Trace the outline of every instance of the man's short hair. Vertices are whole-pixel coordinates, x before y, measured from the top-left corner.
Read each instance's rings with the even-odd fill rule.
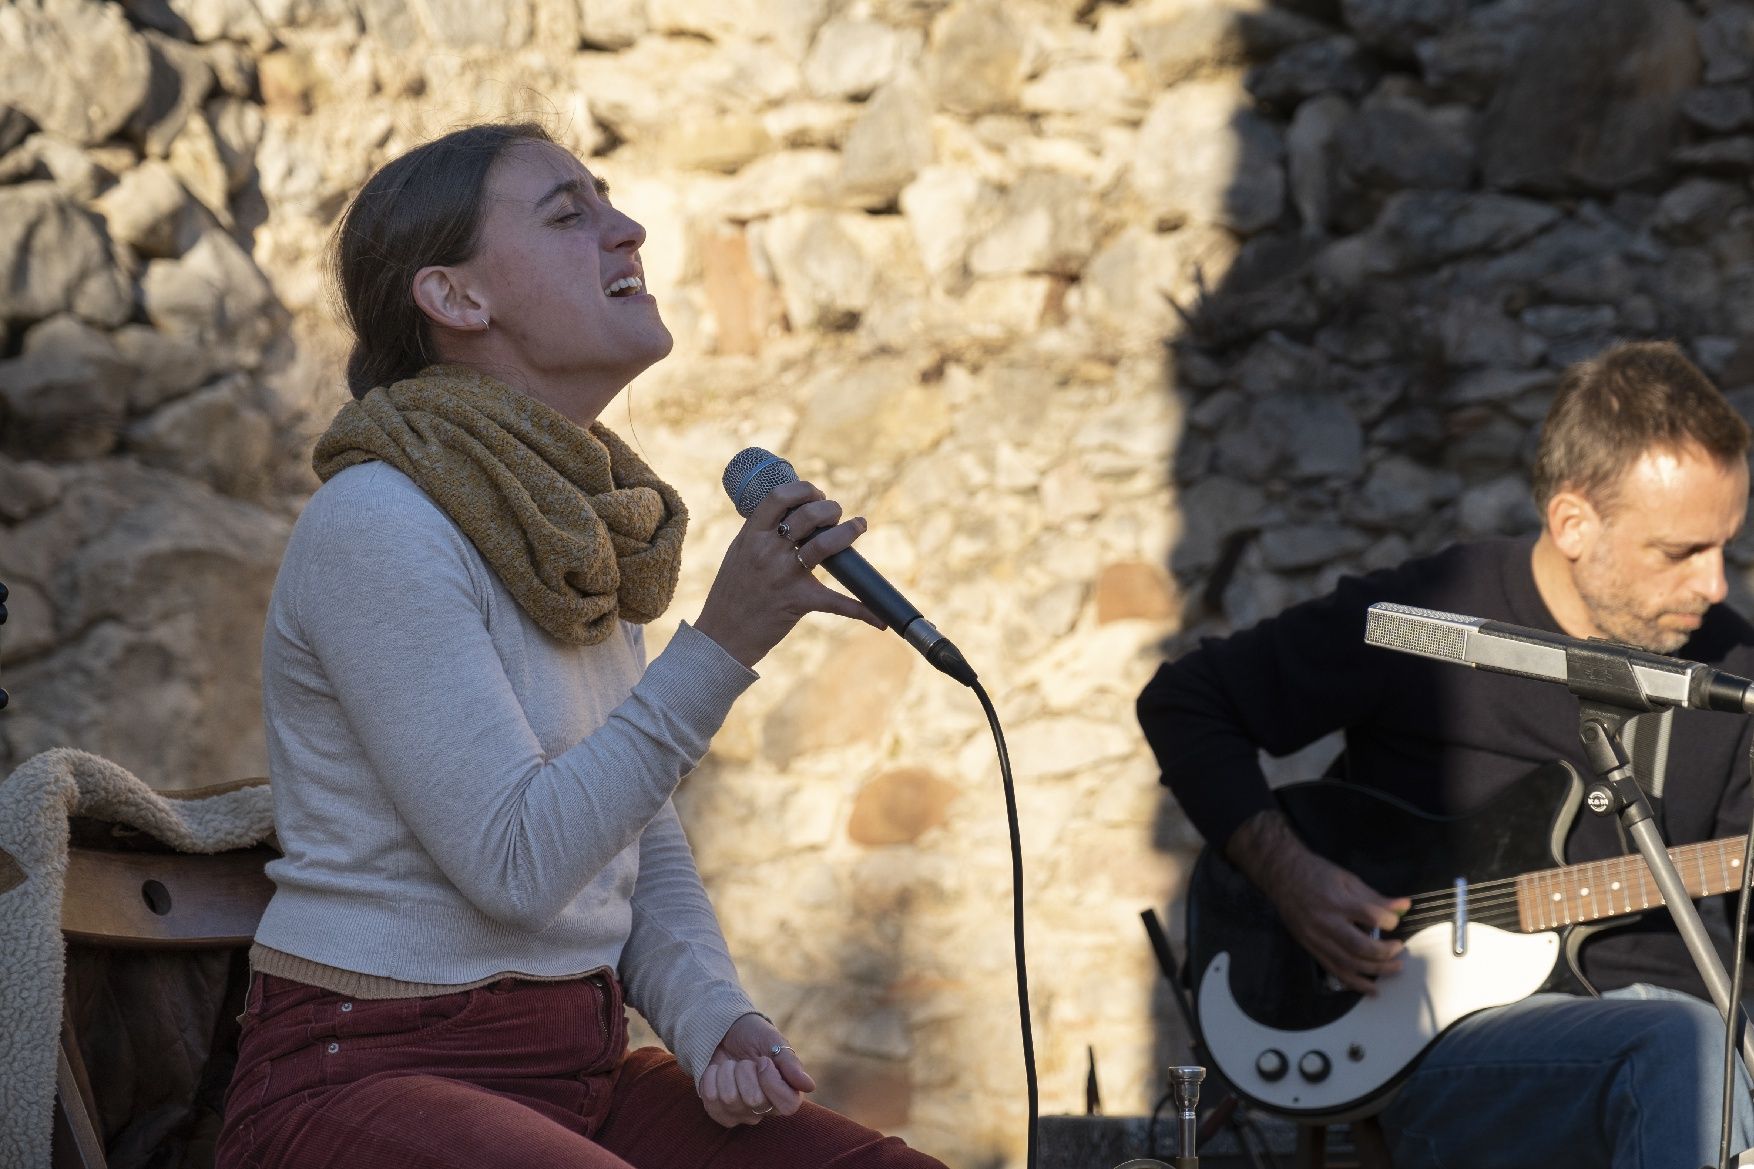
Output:
[[[1562,490],[1576,491],[1605,515],[1617,504],[1616,493],[1621,478],[1646,451],[1700,449],[1726,466],[1745,461],[1750,444],[1750,427],[1707,377],[1672,342],[1635,342],[1616,345],[1597,357],[1572,365],[1562,377],[1541,434],[1531,481],[1535,502],[1544,517],[1548,501]]]

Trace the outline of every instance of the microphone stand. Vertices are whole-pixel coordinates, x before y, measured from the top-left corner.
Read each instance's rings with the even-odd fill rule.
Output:
[[[1679,933],[1721,1016],[1728,1022],[1732,1008],[1740,1012],[1740,1006],[1731,1002],[1729,978],[1656,826],[1649,801],[1635,780],[1632,766],[1619,737],[1626,721],[1653,708],[1647,705],[1637,707],[1580,695],[1580,735],[1586,756],[1599,779],[1587,790],[1586,805],[1597,815],[1617,814],[1650,870]],[[1754,1076],[1754,1038],[1745,1015],[1738,1022],[1741,1058]],[[1747,873],[1740,873],[1740,884],[1747,887]]]

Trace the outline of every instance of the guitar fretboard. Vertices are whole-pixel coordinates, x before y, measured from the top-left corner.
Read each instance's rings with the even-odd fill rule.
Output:
[[[1519,925],[1526,933],[1620,916],[1662,906],[1665,901],[1642,856],[1635,855],[1526,873],[1516,878]],[[1746,837],[1735,837],[1675,847],[1668,850],[1690,898],[1713,896],[1738,889]]]

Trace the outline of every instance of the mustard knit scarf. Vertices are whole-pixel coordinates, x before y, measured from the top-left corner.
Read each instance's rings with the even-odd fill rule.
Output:
[[[598,423],[582,429],[550,407],[482,373],[456,365],[434,365],[413,378],[375,389],[343,407],[316,445],[312,466],[323,481],[352,465],[378,459],[409,476],[462,529],[531,619],[555,638],[582,646],[601,643],[615,630],[617,617],[642,624],[662,614],[675,590],[688,515],[679,495],[615,435]]]

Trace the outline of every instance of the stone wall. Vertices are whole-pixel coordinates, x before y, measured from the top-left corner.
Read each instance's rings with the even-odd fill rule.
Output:
[[[1754,321],[1744,303],[1754,277],[1753,138],[1754,8],[1738,3],[1687,5],[1678,0],[1401,3],[1347,0],[1344,32],[1309,41],[1261,63],[1245,77],[1264,157],[1282,159],[1287,209],[1261,215],[1224,278],[1203,294],[1173,348],[1188,426],[1177,447],[1174,474],[1187,527],[1171,558],[1209,625],[1238,627],[1330,586],[1340,572],[1394,563],[1456,539],[1533,531],[1537,520],[1526,486],[1536,433],[1560,370],[1617,339],[1675,338],[1747,414],[1754,411]],[[1228,193],[1234,209],[1256,199],[1247,181]],[[1730,551],[1743,570],[1754,558],[1754,547],[1741,540]]]
[[[1043,1111],[1081,1110],[1088,1046],[1110,1111],[1146,1111],[1182,1045],[1136,915],[1174,904],[1196,841],[1159,789],[1130,707],[1165,646],[1251,621],[1352,571],[1467,535],[1527,530],[1527,450],[1557,369],[1617,336],[1676,336],[1728,387],[1754,384],[1754,243],[1747,176],[1754,167],[1754,6],[1674,0],[1150,0],[503,0],[15,0],[0,12],[0,573],[13,590],[0,766],[64,742],[105,753],[170,788],[262,771],[257,644],[267,592],[291,519],[312,488],[308,444],[343,399],[322,252],[335,215],[373,167],[413,143],[473,118],[535,116],[584,157],[650,231],[645,270],[679,344],[604,416],[681,488],[695,515],[676,613],[694,614],[737,522],[716,481],[727,458],[750,443],[779,451],[872,521],[862,548],[965,650],[994,695],[1018,770]],[[893,637],[819,618],[771,656],[679,801],[747,983],[815,1067],[826,1100],[968,1168],[1020,1163],[1024,1098],[1013,994],[1004,803],[980,707]]]

